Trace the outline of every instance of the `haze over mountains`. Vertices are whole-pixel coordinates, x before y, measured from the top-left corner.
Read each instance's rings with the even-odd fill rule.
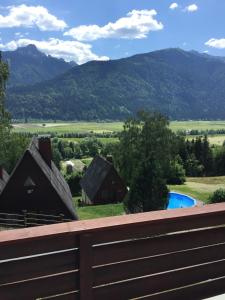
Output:
[[[70,64],[60,60],[42,55],[35,57],[36,62],[34,65],[40,69],[37,76],[32,83],[27,72],[37,73],[33,68],[33,60],[24,58],[24,63],[17,61],[22,65],[11,70],[12,77],[8,94],[8,107],[15,119],[29,118],[36,119],[83,120],[107,119],[114,120],[124,119],[142,109],[156,110],[160,111],[172,119],[224,119],[225,115],[225,58],[211,56],[193,51],[188,52],[180,49],[166,49],[149,53],[136,55],[131,57],[112,61],[94,61],[71,68]],[[14,87],[16,85],[34,83],[41,80],[43,81],[34,85]],[[37,51],[32,46],[28,46],[28,50]],[[25,63],[28,69],[22,69]],[[16,52],[20,56],[20,48]]]

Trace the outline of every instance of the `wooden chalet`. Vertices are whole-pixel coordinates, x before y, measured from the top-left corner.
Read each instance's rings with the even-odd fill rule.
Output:
[[[0,167],[0,195],[5,185],[9,178],[9,176],[5,169],[1,166]]]
[[[69,187],[64,178],[53,162],[52,157],[51,142],[49,137],[44,136],[37,138],[33,138],[32,142],[16,166],[8,180],[0,196],[0,213],[17,214],[21,214],[25,211],[26,212],[49,216],[61,216],[62,219],[73,220],[77,220],[78,218],[74,210],[72,203],[72,196]]]
[[[108,159],[108,160],[100,156],[96,156],[91,163],[86,172],[80,183],[82,188],[82,201],[86,204],[103,204],[116,203],[121,202],[124,198],[127,192],[127,188],[124,182],[114,167],[112,161]]]

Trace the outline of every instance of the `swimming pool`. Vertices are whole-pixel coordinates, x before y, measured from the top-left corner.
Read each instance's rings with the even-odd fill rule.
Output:
[[[169,203],[167,207],[167,209],[174,209],[179,208],[192,207],[196,205],[197,203],[197,201],[191,197],[190,197],[186,195],[173,192],[170,192],[169,195]]]

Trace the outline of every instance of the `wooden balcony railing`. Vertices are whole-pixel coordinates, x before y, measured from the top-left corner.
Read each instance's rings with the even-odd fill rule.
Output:
[[[26,210],[23,211],[14,213],[10,212],[0,212],[0,228],[5,228],[3,229],[11,228],[9,229],[16,228],[20,228],[38,226],[52,224],[54,224],[71,221],[71,219],[66,219],[64,215],[62,214],[55,215],[51,214],[47,214],[25,211]]]
[[[63,300],[78,299],[85,300],[96,299],[100,300],[147,299],[155,300],[186,299],[201,299],[220,294],[225,293],[225,203],[200,207],[167,211],[162,211],[85,221],[80,221],[0,232],[0,300],[50,299]]]

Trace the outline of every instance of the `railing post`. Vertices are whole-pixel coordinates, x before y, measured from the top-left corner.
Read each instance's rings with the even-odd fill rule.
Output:
[[[27,210],[23,210],[22,213],[23,211],[24,223],[24,227],[27,227]]]
[[[92,295],[93,281],[93,268],[92,270],[93,262],[92,239],[92,236],[89,234],[81,234],[80,237],[80,247],[79,251],[80,255],[80,300],[91,300],[93,299]]]

